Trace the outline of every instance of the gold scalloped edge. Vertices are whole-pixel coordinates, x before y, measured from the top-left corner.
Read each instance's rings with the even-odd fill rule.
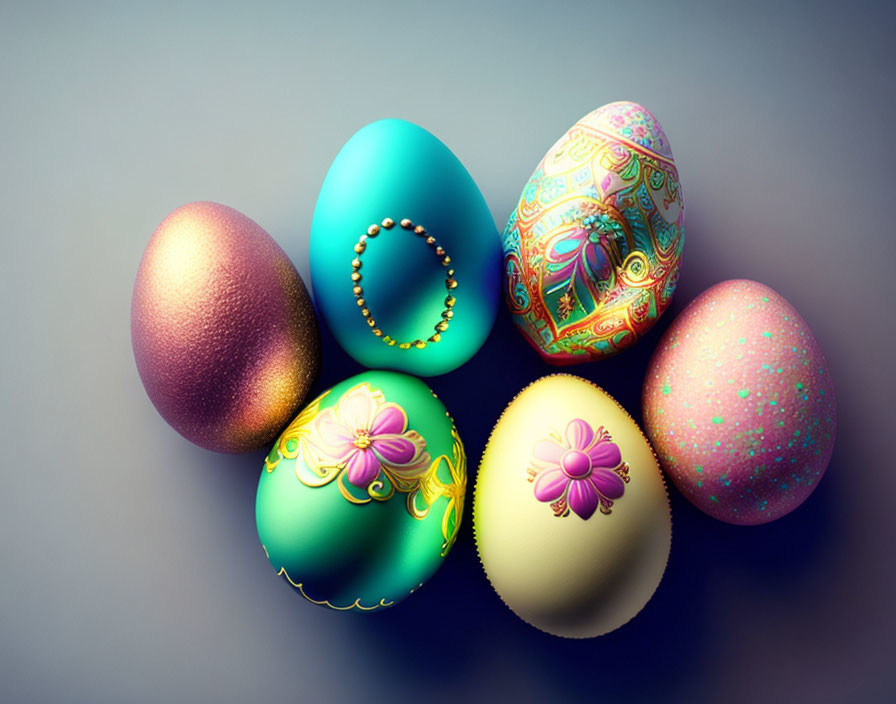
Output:
[[[356,599],[353,603],[347,606],[339,606],[332,604],[327,600],[317,600],[308,595],[305,591],[302,583],[298,583],[293,580],[282,565],[276,576],[283,577],[307,600],[317,605],[324,606],[337,611],[347,611],[356,609],[363,612],[373,611],[382,608],[387,608],[394,605],[394,601],[386,601],[384,597],[376,604],[372,606],[365,606],[360,603],[360,598]]]
[[[570,640],[587,640],[611,633],[625,626],[641,613],[656,593],[668,566],[674,525],[668,489],[662,467],[652,445],[640,426],[622,405],[604,389],[590,380],[573,374],[560,372],[544,375],[526,385],[507,404],[491,430],[477,469],[472,500],[471,515],[477,558],[492,589],[506,607],[518,618],[529,626],[549,635]],[[664,489],[670,521],[670,549],[663,567],[663,572],[654,591],[642,607],[628,619],[610,631],[593,636],[580,636],[559,634],[548,631],[528,621],[518,614],[496,589],[482,560],[479,544],[475,509],[479,488],[479,481],[481,465],[496,429],[513,403],[529,388],[551,377],[569,377],[584,382],[602,392],[632,421],[646,443],[654,458]]]

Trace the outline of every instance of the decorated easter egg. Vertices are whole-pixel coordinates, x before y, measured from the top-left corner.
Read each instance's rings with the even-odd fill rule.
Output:
[[[626,411],[607,393],[587,381],[571,375],[545,376],[524,389],[509,405],[497,423],[488,442],[477,477],[474,505],[474,528],[480,559],[487,575],[501,599],[521,618],[545,632],[566,637],[592,637],[614,630],[633,618],[651,598],[664,572],[671,546],[671,515],[662,475],[649,443]]]
[[[286,254],[258,224],[236,210],[217,203],[197,202],[177,208],[159,225],[142,256],[133,293],[131,313],[132,344],[138,371],[149,397],[163,418],[183,436],[204,448],[222,452],[245,452],[267,446],[287,424],[301,405],[319,367],[319,335],[315,315],[303,281]]]
[[[312,285],[321,313],[338,342],[356,360],[367,367],[396,369],[424,376],[446,373],[467,361],[482,346],[494,321],[499,297],[500,241],[491,214],[473,179],[450,150],[429,132],[409,122],[391,119],[375,122],[358,131],[344,146],[330,167],[320,192],[313,217],[310,244]]]
[[[503,233],[506,299],[518,328],[546,361],[555,364],[568,364],[605,358],[630,346],[652,326],[668,306],[677,282],[684,237],[684,207],[678,175],[668,140],[656,118],[646,108],[631,102],[613,102],[588,114],[565,133],[547,153],[527,183]]]
[[[665,471],[685,497],[704,512],[726,522],[749,525],[769,522],[794,510],[814,491],[831,458],[836,432],[836,404],[833,385],[822,351],[804,319],[785,299],[769,287],[753,281],[733,280],[714,285],[690,303],[663,335],[650,362],[643,389],[643,420]]]
[[[460,525],[466,482],[465,452],[453,422],[436,395],[419,379],[395,372],[368,371],[348,379],[325,392],[304,409],[278,439],[266,459],[257,490],[256,516],[259,539],[277,574],[310,602],[339,610],[373,611],[394,605],[421,586],[441,564],[456,539]]]

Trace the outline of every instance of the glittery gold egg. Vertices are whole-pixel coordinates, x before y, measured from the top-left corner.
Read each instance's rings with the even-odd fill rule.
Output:
[[[258,224],[230,207],[208,201],[184,205],[167,216],[152,236],[140,264],[132,298],[131,327],[133,349],[139,373],[150,399],[164,419],[183,436],[206,449],[224,452],[246,452],[268,445],[295,415],[320,367],[319,334],[314,311],[303,281],[286,254]]]

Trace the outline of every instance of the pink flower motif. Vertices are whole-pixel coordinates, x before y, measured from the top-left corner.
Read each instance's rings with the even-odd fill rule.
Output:
[[[556,516],[566,516],[571,510],[583,519],[590,519],[599,505],[602,513],[609,514],[614,501],[622,496],[629,478],[627,464],[622,462],[620,450],[602,426],[595,432],[588,423],[580,419],[574,419],[567,425],[564,442],[553,437],[539,441],[533,448],[533,469],[529,469],[530,481],[534,481],[534,494],[539,501],[550,502]]]
[[[327,455],[345,468],[348,481],[355,486],[366,490],[385,467],[410,477],[425,470],[431,461],[425,449],[425,440],[415,431],[407,429],[407,415],[399,405],[386,402],[381,391],[372,391],[366,383],[348,390],[334,406],[324,409],[314,421],[314,443]]]

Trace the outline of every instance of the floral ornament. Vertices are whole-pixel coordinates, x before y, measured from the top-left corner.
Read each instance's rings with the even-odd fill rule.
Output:
[[[568,515],[570,510],[587,521],[599,506],[602,513],[609,514],[614,502],[624,494],[625,484],[629,482],[629,466],[622,461],[620,450],[606,430],[601,426],[596,431],[583,419],[574,419],[566,426],[565,439],[554,433],[534,445],[532,468],[528,469],[530,483],[534,482],[535,498],[542,502],[550,502],[555,515],[559,517]]]
[[[313,443],[336,464],[343,468],[348,482],[359,489],[366,489],[377,480],[384,471],[400,486],[413,482],[414,478],[427,469],[431,461],[423,438],[415,431],[407,429],[408,419],[403,409],[396,404],[386,402],[382,392],[372,390],[366,383],[351,389],[340,398],[336,405],[325,409],[315,418],[312,429]]]
[[[584,316],[603,298],[606,291],[614,286],[615,276],[630,245],[630,235],[622,217],[611,205],[586,200],[577,204],[570,212],[568,220],[549,237],[545,245],[543,286],[545,296],[560,296],[556,299],[557,317],[566,322],[577,307]]]
[[[625,233],[621,222],[604,212],[599,214],[589,215],[582,220],[583,227],[588,230],[594,233],[602,233],[606,235],[611,239],[619,237],[624,237]],[[598,238],[592,235],[591,240],[596,242]]]
[[[345,391],[335,405],[321,410],[322,402],[330,395],[329,390],[310,403],[283,433],[265,460],[265,471],[274,472],[283,459],[297,460],[293,465],[296,476],[301,483],[312,488],[322,487],[334,481],[341,495],[352,504],[387,501],[397,492],[403,495],[409,516],[419,520],[426,518],[435,502],[442,497],[447,499],[442,519],[443,540],[441,554],[444,558],[456,540],[460,525],[466,481],[466,455],[453,421],[450,428],[453,444],[450,456],[443,454],[433,460],[427,451],[424,438],[408,427],[408,418],[401,406],[386,401],[382,391],[372,389],[366,381]]]

